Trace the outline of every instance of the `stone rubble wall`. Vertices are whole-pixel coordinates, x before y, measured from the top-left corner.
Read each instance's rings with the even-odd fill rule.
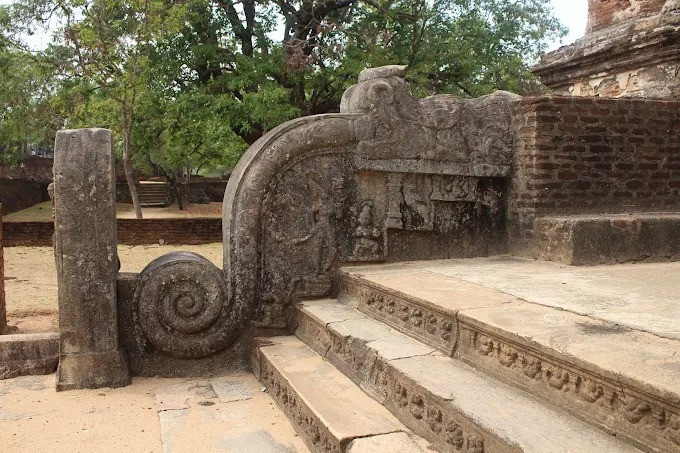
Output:
[[[514,174],[509,202],[511,242],[531,238],[534,219],[542,215],[666,211],[677,210],[680,203],[680,101],[554,97],[523,98],[516,106],[515,126],[518,141],[514,161]]]

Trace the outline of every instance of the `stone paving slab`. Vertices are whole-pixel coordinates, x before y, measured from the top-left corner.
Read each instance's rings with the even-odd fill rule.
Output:
[[[164,453],[203,452],[244,452],[285,453],[308,452],[307,448],[269,396],[261,390],[261,386],[251,374],[236,374],[218,378],[190,380],[161,387],[157,390],[155,395],[161,430],[161,440]]]
[[[646,331],[662,337],[680,339],[680,263],[629,264],[582,267],[574,267],[547,262],[508,257],[420,262],[411,266],[444,277],[451,277],[504,293],[529,302],[557,308],[619,324],[638,330]]]
[[[122,452],[176,453],[193,452],[222,452],[305,453],[309,451],[285,417],[254,377],[248,373],[237,373],[219,377],[199,380],[150,378],[135,378],[130,386],[116,389],[80,390],[55,392],[55,375],[21,377],[0,381],[0,451],[16,453],[53,452],[59,453]]]
[[[353,440],[349,445],[346,451],[349,453],[376,453],[380,452],[391,453],[418,453],[428,451],[423,449],[417,444],[413,440],[410,436],[403,432],[399,432],[366,438],[361,438]]]

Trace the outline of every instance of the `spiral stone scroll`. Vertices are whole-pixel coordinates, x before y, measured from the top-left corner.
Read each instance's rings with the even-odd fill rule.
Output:
[[[205,258],[195,253],[183,252],[173,252],[160,257],[150,263],[142,272],[134,297],[134,305],[137,310],[138,321],[145,337],[152,346],[161,352],[176,358],[193,359],[208,357],[227,348],[233,340],[238,320],[231,309],[227,285],[221,270]]]

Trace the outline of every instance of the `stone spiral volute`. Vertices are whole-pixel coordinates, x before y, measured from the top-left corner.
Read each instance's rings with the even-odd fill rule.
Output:
[[[193,359],[207,357],[226,349],[232,341],[235,333],[235,327],[238,321],[230,309],[228,289],[222,271],[205,258],[197,254],[188,252],[173,252],[160,257],[150,263],[140,274],[140,282],[135,292],[135,305],[137,312],[137,321],[145,337],[154,348],[173,357]]]

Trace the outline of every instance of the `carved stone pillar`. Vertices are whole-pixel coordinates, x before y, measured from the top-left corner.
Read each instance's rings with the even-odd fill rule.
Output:
[[[60,130],[56,136],[54,168],[55,250],[58,284],[60,343],[60,358],[57,376],[57,390],[125,386],[130,380],[127,362],[118,342],[117,307],[116,302],[117,248],[114,162],[111,131],[103,129]]]

